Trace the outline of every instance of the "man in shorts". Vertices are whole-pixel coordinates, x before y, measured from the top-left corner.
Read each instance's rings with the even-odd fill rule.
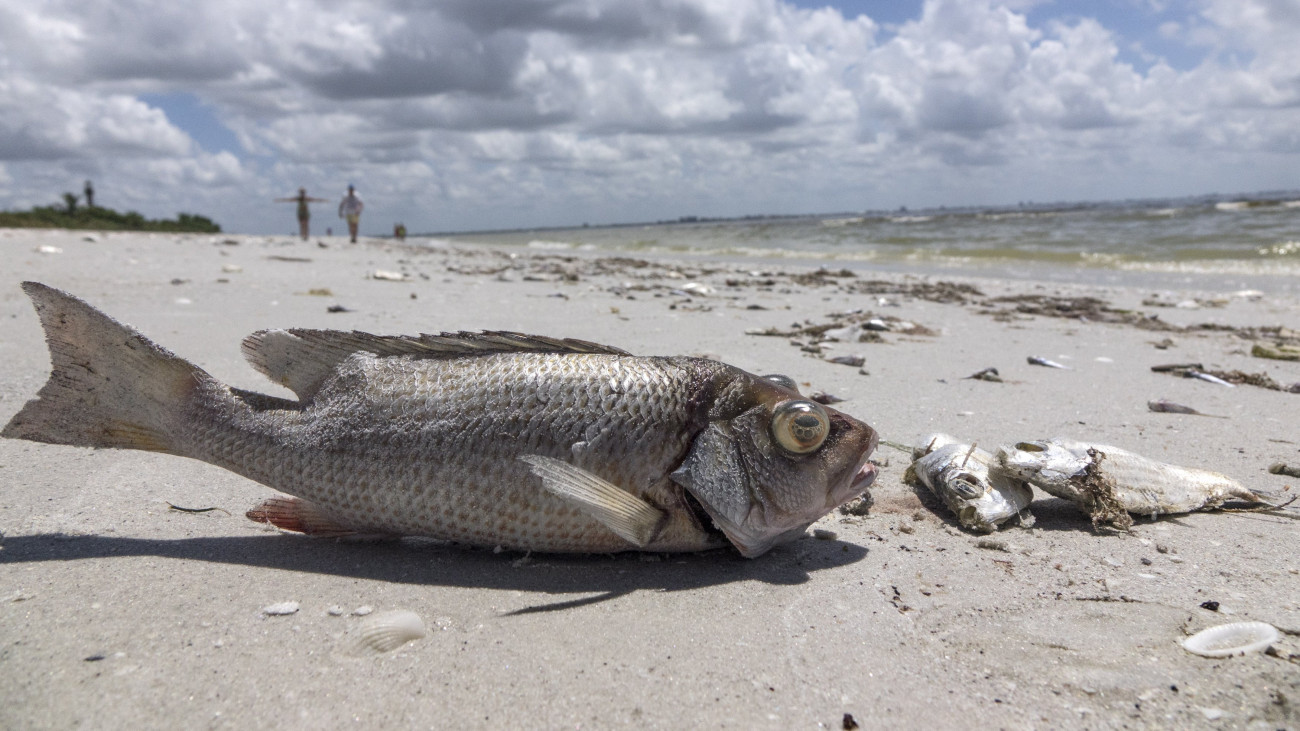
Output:
[[[353,185],[349,185],[346,193],[339,205],[339,217],[346,219],[352,243],[356,243],[358,232],[360,216],[364,208],[364,204],[356,193]]]

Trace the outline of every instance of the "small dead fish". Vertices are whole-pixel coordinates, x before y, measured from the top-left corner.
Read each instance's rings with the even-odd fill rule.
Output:
[[[998,467],[1012,476],[1025,480],[1055,496],[1072,501],[1092,517],[1094,524],[1107,523],[1126,529],[1133,523],[1129,513],[1154,516],[1217,508],[1229,500],[1274,505],[1266,496],[1246,488],[1236,481],[1219,473],[1159,462],[1116,447],[1086,443],[1062,438],[1049,440],[1018,443],[1012,447],[1000,447],[997,455]]]
[[[993,367],[989,367],[963,378],[966,379],[972,379],[999,383],[1003,382],[997,369]]]
[[[1053,368],[1070,370],[1072,368],[1041,357],[1032,356],[1027,358],[1028,364]]]
[[[905,473],[904,480],[912,484],[921,483],[944,502],[965,528],[982,533],[992,532],[1008,519],[1020,515],[1023,524],[1029,525],[1033,518],[1026,511],[1033,497],[1032,489],[1022,480],[991,469],[996,464],[993,455],[970,444],[962,443],[947,434],[934,434],[926,437],[926,445],[912,450],[914,460]]]
[[[1215,418],[1226,418],[1228,417],[1208,414],[1198,411],[1194,408],[1163,399],[1148,401],[1148,409],[1153,412],[1173,413],[1205,416]]]
[[[878,471],[868,460],[878,441],[873,428],[777,384],[716,361],[686,357],[634,357],[616,348],[584,341],[498,332],[389,337],[328,330],[265,330],[245,338],[241,349],[254,368],[296,393],[297,401],[232,388],[71,295],[33,281],[22,286],[35,305],[50,349],[53,370],[47,384],[4,427],[2,436],[55,444],[149,450],[206,461],[295,496],[272,498],[247,513],[252,519],[308,534],[420,536],[479,545],[552,552],[693,551],[731,544],[749,558],[803,535],[808,525],[867,490]]]
[[[1188,370],[1183,373],[1183,378],[1192,378],[1227,387],[1235,387],[1235,385],[1223,379],[1213,375],[1195,370]]]

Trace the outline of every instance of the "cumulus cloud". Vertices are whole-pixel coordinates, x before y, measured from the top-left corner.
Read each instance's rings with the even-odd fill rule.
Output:
[[[1160,2],[1143,10],[1161,18],[1152,35],[1204,54],[1202,63],[1180,71],[1150,55],[1139,68],[1121,51],[1136,44],[1095,19],[1066,17],[1030,24],[1029,1],[929,0],[915,20],[890,26],[828,9],[799,9],[778,0],[454,0],[445,2],[325,0],[279,3],[229,0],[185,6],[153,0],[0,0],[0,206],[41,203],[83,176],[95,175],[149,212],[168,215],[197,201],[231,228],[281,230],[285,213],[264,201],[304,185],[324,195],[354,181],[368,192],[368,210],[425,229],[653,219],[684,214],[722,215],[1012,200],[1028,196],[1066,198],[1194,193],[1228,169],[1245,186],[1266,187],[1286,178],[1300,150],[1300,10],[1289,0],[1209,0],[1177,14]],[[179,92],[195,96],[238,138],[241,149],[213,155],[192,140],[194,123],[146,102]]]

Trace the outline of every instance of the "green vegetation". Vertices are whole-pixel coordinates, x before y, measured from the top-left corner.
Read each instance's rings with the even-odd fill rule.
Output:
[[[53,206],[37,206],[28,211],[0,211],[0,227],[19,228],[60,228],[84,230],[106,230],[207,233],[220,233],[222,228],[208,217],[180,212],[176,219],[149,220],[135,210],[122,213],[109,208],[77,206],[78,197],[70,193],[65,193],[63,207]]]

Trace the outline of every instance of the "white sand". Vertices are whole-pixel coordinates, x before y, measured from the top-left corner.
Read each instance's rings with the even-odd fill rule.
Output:
[[[145,453],[71,448],[0,439],[0,728],[216,728],[840,728],[846,712],[865,727],[1299,727],[1300,723],[1300,555],[1297,514],[1205,513],[1138,521],[1129,534],[1096,530],[1073,506],[1038,493],[1035,529],[1008,528],[988,538],[961,531],[941,506],[900,482],[907,456],[882,445],[874,509],[866,518],[831,515],[816,526],[837,532],[838,540],[805,539],[749,561],[728,550],[697,555],[531,556],[441,545],[342,543],[281,534],[242,517],[269,489],[200,462]],[[757,373],[781,372],[850,400],[836,406],[874,425],[885,439],[909,443],[940,429],[984,446],[1061,435],[1121,446],[1157,459],[1218,470],[1260,490],[1300,489],[1300,480],[1266,473],[1272,462],[1300,463],[1300,395],[1243,386],[1231,389],[1150,372],[1154,364],[1199,361],[1208,367],[1268,373],[1284,385],[1300,381],[1300,364],[1250,358],[1250,342],[1225,332],[1160,334],[1128,326],[1029,316],[1003,322],[980,312],[988,307],[893,296],[894,308],[833,285],[725,286],[726,279],[755,280],[733,264],[702,275],[691,261],[682,279],[660,264],[640,268],[477,247],[423,251],[331,239],[327,248],[284,238],[73,233],[0,230],[0,419],[5,421],[44,384],[49,363],[36,317],[17,283],[31,278],[74,293],[233,385],[285,396],[242,362],[238,343],[248,332],[267,327],[324,327],[390,333],[497,328],[608,342],[639,354],[708,354]],[[805,355],[786,338],[745,335],[746,328],[784,327],[850,308],[872,309],[935,329],[936,337],[885,335],[886,343],[840,346],[866,356],[866,374]],[[1178,641],[1200,628],[1238,620],[1264,620],[1285,631],[1276,654],[1212,660],[1187,654]],[[431,630],[428,637],[376,658],[346,654],[362,607],[414,610]],[[1221,309],[1148,309],[1171,322],[1300,327],[1300,302],[1235,298]],[[986,294],[1091,294],[1133,308],[1152,292],[966,280]],[[1228,419],[1148,412],[1146,401],[1164,397]],[[669,292],[689,280],[715,288],[711,295],[686,298]],[[1007,384],[962,379],[988,365],[998,367]],[[1069,371],[1029,366],[1030,354],[1069,364]],[[405,271],[410,282],[367,279],[374,270]],[[297,601],[298,613],[267,617],[263,607]],[[195,514],[169,510],[168,504],[223,509]],[[1217,293],[1169,292],[1174,301]],[[1168,351],[1150,345],[1166,336],[1177,341]]]

